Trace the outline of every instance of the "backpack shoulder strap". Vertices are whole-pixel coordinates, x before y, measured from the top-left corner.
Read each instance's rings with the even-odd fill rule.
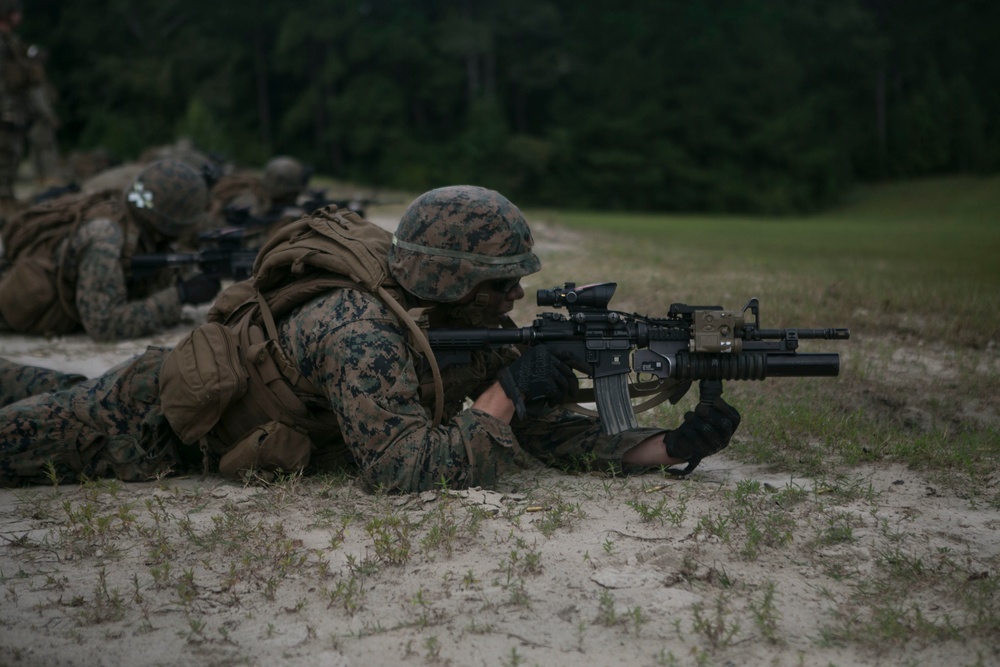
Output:
[[[400,320],[410,333],[411,341],[428,360],[434,380],[435,401],[433,424],[439,425],[443,417],[444,393],[440,370],[424,329],[402,303],[401,293],[388,272],[387,258],[392,234],[352,212],[328,206],[281,228],[261,249],[255,262],[253,280],[235,284],[221,294],[209,315],[209,321],[222,321],[231,326],[248,326],[250,321],[262,321],[269,341],[277,341],[276,321],[296,307],[327,291],[341,287],[360,289],[376,295]],[[299,372],[285,363],[289,381],[298,386]]]

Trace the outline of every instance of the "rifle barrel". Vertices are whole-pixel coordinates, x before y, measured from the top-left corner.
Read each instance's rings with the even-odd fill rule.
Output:
[[[692,353],[682,352],[676,355],[675,379],[686,380],[717,379],[724,380],[759,380],[768,377],[833,377],[840,374],[840,356],[836,353],[807,353],[760,351],[745,351],[740,353]],[[432,348],[444,352],[459,350],[480,350],[501,345],[518,344],[537,344],[547,342],[566,342],[572,339],[559,332],[546,333],[530,327],[503,329],[480,328],[476,329],[428,329],[428,338]]]
[[[850,338],[849,328],[825,328],[823,329],[761,329],[754,332],[754,338],[764,340],[769,340],[784,339],[790,332],[794,332],[795,337],[802,339],[846,340]]]
[[[485,349],[500,345],[525,344],[532,342],[535,338],[533,329],[529,327],[509,328],[431,329],[427,330],[429,342],[432,348],[442,350],[462,350]]]
[[[674,377],[681,380],[760,380],[770,377],[833,377],[839,375],[840,367],[840,358],[838,353],[790,353],[745,352],[741,353],[681,353],[676,356],[676,373]]]

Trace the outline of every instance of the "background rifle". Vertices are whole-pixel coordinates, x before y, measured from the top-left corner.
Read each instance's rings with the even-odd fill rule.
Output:
[[[256,252],[258,246],[264,242],[270,228],[268,223],[260,222],[232,223],[227,226],[198,233],[199,248],[207,247],[225,249],[250,249]]]
[[[153,277],[165,269],[188,267],[196,267],[203,273],[216,275],[222,278],[230,278],[238,282],[251,277],[253,265],[257,255],[257,249],[237,249],[217,248],[188,253],[173,253],[133,255],[131,259],[131,276],[134,281]]]
[[[221,209],[228,225],[225,229],[240,227],[247,228],[246,236],[266,233],[269,227],[284,217],[289,209],[300,209],[306,216],[321,208],[331,205],[335,205],[340,209],[350,210],[361,217],[365,217],[365,207],[376,202],[371,199],[354,198],[350,199],[333,199],[328,197],[325,190],[308,190],[306,196],[293,206],[279,206],[261,214],[254,215],[248,207],[231,205]]]
[[[609,310],[607,306],[617,287],[617,283],[601,283],[577,287],[573,282],[537,293],[537,305],[567,309],[568,315],[558,312],[541,312],[530,327],[512,328],[428,329],[429,341],[440,366],[470,362],[472,351],[513,344],[529,345],[544,344],[554,352],[569,355],[573,368],[584,369],[593,381],[593,397],[604,433],[615,434],[638,426],[634,411],[647,409],[665,400],[676,403],[686,394],[693,380],[762,380],[768,377],[830,377],[839,375],[840,359],[837,353],[798,353],[800,339],[846,340],[850,336],[848,328],[806,329],[761,329],[758,299],[752,298],[741,311],[730,311],[718,306],[692,306],[674,303],[665,317],[652,317]],[[710,403],[722,392],[721,382],[703,383],[702,401]],[[630,398],[650,398],[639,406],[633,406]],[[634,373],[638,381],[629,384]]]
[[[334,204],[340,209],[346,209],[351,211],[363,218],[365,217],[365,208],[370,205],[377,203],[375,200],[364,198],[344,198],[338,199],[329,197],[325,189],[312,189],[307,191],[306,199],[300,201],[299,205],[308,215],[316,210]]]

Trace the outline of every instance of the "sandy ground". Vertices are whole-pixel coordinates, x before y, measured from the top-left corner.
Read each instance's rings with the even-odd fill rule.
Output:
[[[367,494],[350,476],[284,479],[270,485],[242,485],[211,477],[170,478],[139,484],[94,483],[82,486],[0,490],[0,666],[181,665],[803,665],[1000,665],[995,585],[1000,554],[1000,514],[957,491],[944,489],[899,466],[881,465],[845,470],[821,480],[777,475],[719,454],[686,480],[654,474],[624,479],[573,475],[535,465],[504,480],[497,490],[442,491],[398,497]],[[189,309],[186,323],[158,337],[115,344],[97,344],[79,335],[50,340],[1,336],[0,357],[94,375],[152,344],[171,344],[203,318],[206,309]]]

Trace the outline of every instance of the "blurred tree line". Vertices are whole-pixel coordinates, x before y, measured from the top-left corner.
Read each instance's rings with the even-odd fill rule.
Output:
[[[459,182],[492,186],[523,203],[639,209],[778,212],[811,210],[836,201],[855,182],[959,172],[990,172],[1000,168],[1000,4],[991,0],[597,0],[316,0],[241,2],[233,0],[26,0],[22,36],[49,51],[49,76],[60,91],[61,143],[64,150],[104,147],[126,159],[146,148],[188,135],[200,147],[244,164],[259,165],[274,153],[292,154],[313,164],[319,173],[360,182],[417,190]]]

